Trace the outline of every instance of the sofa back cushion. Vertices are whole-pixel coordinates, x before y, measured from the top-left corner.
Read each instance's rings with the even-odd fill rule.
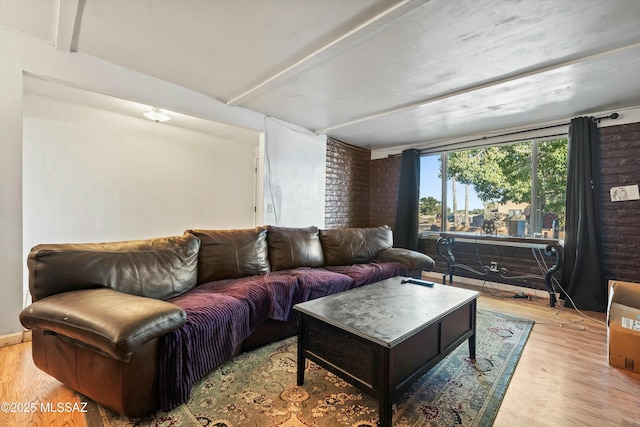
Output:
[[[302,267],[320,267],[324,266],[324,259],[322,246],[319,239],[318,227],[296,228],[292,228],[269,226],[267,236],[269,259],[272,271],[291,269]]]
[[[130,294],[165,300],[183,293],[196,286],[198,254],[200,242],[194,235],[186,235],[142,240],[102,243],[60,244],[45,244],[34,246],[27,259],[30,292],[34,301],[56,294],[68,291],[106,287]]]
[[[389,248],[393,246],[393,239],[392,230],[387,225],[373,228],[347,228],[320,230],[319,235],[323,249],[325,265],[350,265],[360,263],[366,263],[372,261],[381,250]]]
[[[198,284],[225,279],[230,279],[266,273],[270,271],[266,238],[267,234],[267,227],[258,227],[253,229],[207,230],[200,229],[186,231],[200,239],[201,243],[198,265]]]

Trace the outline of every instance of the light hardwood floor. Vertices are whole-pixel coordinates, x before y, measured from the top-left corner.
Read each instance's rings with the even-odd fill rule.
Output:
[[[573,309],[549,308],[547,299],[529,300],[497,297],[484,292],[478,302],[479,309],[485,309],[533,319],[536,323],[529,338],[493,426],[515,427],[584,426],[640,426],[640,375],[610,367],[607,358],[605,315],[601,313],[585,313],[603,323],[583,317]],[[75,393],[35,367],[30,356],[31,344],[27,342],[0,348],[0,402],[35,403],[38,407],[42,404],[76,403],[81,401]],[[82,413],[57,413],[37,410],[31,413],[14,413],[0,412],[0,426],[86,426]],[[503,296],[512,295],[504,291]]]

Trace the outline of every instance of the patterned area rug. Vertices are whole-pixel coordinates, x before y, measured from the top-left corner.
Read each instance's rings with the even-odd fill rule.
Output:
[[[181,426],[234,427],[299,426],[332,427],[336,426],[365,427],[377,426],[379,402],[314,363],[307,361],[304,386],[296,387],[297,337],[292,337],[235,357],[210,373],[194,388],[190,401],[168,413],[160,412],[144,419],[129,419],[100,406],[96,407],[87,418],[88,426],[156,426],[160,427]],[[477,322],[477,361],[473,364],[468,357],[468,344],[464,343],[415,383],[393,406],[394,427],[441,426],[488,426],[492,424],[533,325],[533,321],[478,309]]]

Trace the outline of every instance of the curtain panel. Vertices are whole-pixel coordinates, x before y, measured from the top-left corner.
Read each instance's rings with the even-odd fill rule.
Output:
[[[580,117],[572,119],[569,128],[565,232],[565,240],[562,273],[562,286],[564,290],[562,297],[568,305],[580,309],[603,312],[606,310],[606,282],[601,264],[600,211],[598,194],[600,173],[599,164],[599,130],[592,117]]]
[[[418,249],[419,199],[420,167],[420,150],[414,149],[408,149],[403,151],[402,156],[395,224],[394,235],[394,246],[414,250]]]

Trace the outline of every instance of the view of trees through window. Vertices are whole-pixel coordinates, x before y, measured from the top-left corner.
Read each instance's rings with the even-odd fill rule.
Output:
[[[486,147],[432,156],[424,156],[421,163],[420,232],[438,232],[442,230],[517,236],[563,238],[566,185],[567,139],[555,139],[545,141],[528,141],[510,145]],[[443,198],[442,174],[447,180],[446,194]],[[446,199],[446,214],[443,219],[442,201]],[[442,160],[443,155],[447,155],[446,164]]]

